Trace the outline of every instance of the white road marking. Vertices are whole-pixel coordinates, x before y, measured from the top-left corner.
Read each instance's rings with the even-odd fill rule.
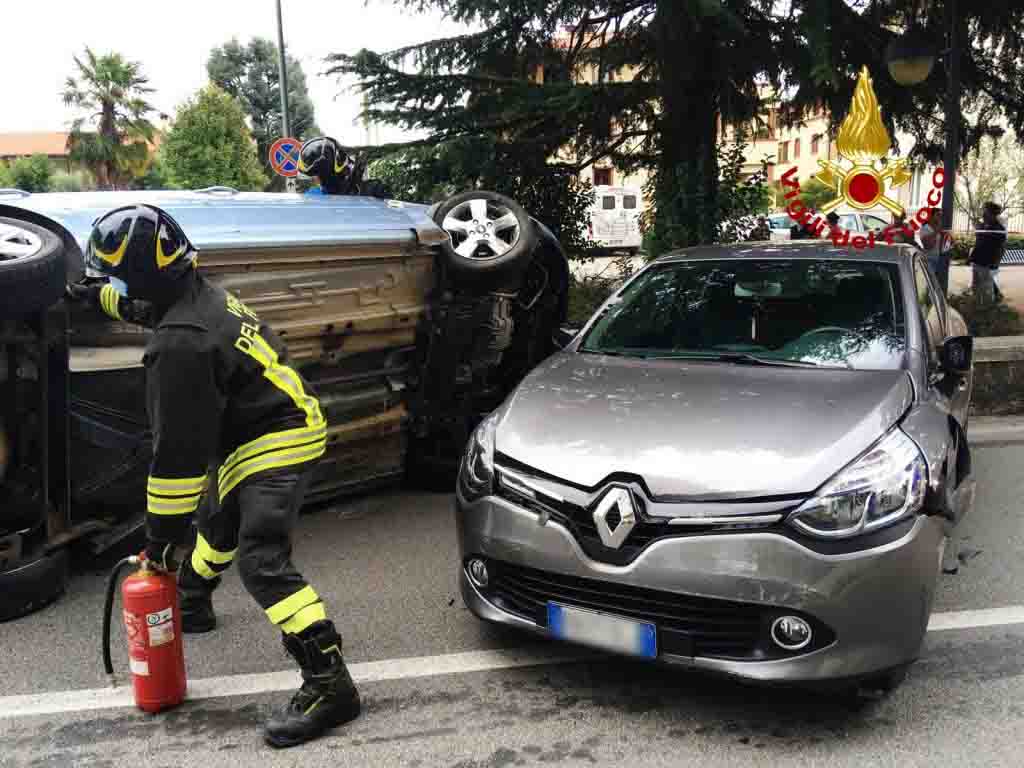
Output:
[[[596,652],[557,645],[548,648],[514,649],[463,652],[423,657],[414,657],[350,664],[349,669],[356,683],[363,683],[576,662],[600,657]],[[65,691],[0,697],[0,719],[105,709],[134,707],[134,700],[128,676],[123,674],[119,687]],[[296,669],[277,672],[222,676],[189,680],[188,701],[294,690],[301,680]],[[934,613],[929,621],[928,632],[1024,624],[1024,605],[987,609]]]

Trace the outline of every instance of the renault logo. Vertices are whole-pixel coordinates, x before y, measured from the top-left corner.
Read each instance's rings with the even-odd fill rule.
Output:
[[[621,546],[637,522],[635,506],[631,493],[628,489],[620,487],[612,487],[603,497],[593,512],[593,518],[601,540],[606,547],[617,549]],[[616,524],[613,528],[608,519],[610,516],[619,518]]]

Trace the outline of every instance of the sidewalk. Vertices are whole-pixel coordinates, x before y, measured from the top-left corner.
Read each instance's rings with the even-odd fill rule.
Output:
[[[968,441],[973,445],[1024,443],[1024,416],[988,416],[984,417],[972,417],[968,427]]]
[[[1006,303],[1019,312],[1024,313],[1024,266],[1013,265],[1002,267],[998,273],[1000,289],[1004,294]],[[951,295],[959,293],[970,288],[972,280],[972,270],[971,266],[951,265],[950,272],[949,291]]]

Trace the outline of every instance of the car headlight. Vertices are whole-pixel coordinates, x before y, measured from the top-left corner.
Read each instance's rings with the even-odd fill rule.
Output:
[[[469,439],[460,469],[458,481],[458,488],[465,501],[474,501],[492,493],[494,477],[494,457],[495,435],[498,418],[497,413],[492,413],[480,423]]]
[[[927,484],[927,465],[917,445],[901,430],[895,429],[857,460],[830,480],[815,496],[804,503],[789,517],[788,522],[803,533],[822,538],[846,538],[883,527],[917,512],[923,506]]]

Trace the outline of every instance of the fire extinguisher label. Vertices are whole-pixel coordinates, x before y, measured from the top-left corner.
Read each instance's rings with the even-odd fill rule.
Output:
[[[154,647],[172,642],[175,636],[174,631],[172,607],[160,611],[146,614],[146,621],[148,629],[149,641],[149,646]]]
[[[134,674],[144,676],[149,676],[149,666],[147,661],[130,658],[129,661],[130,671]]]

